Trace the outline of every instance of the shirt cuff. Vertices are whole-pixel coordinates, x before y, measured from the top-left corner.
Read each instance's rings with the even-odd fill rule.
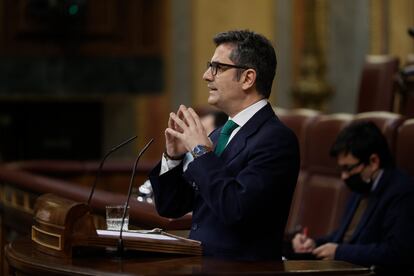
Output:
[[[165,173],[179,165],[182,161],[183,160],[175,160],[167,159],[163,154],[161,159],[161,163],[160,174],[161,175]]]

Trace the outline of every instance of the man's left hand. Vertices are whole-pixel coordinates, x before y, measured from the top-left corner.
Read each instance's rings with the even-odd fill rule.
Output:
[[[314,249],[312,252],[317,258],[325,260],[333,260],[335,257],[335,253],[338,246],[338,244],[334,243],[326,243]]]
[[[191,151],[195,146],[200,145],[204,145],[208,147],[212,148],[212,143],[208,137],[199,117],[192,108],[188,108],[183,105],[181,105],[177,114],[171,113],[170,117],[179,127],[182,131],[176,130],[169,128],[168,127],[166,131],[171,135],[175,137],[181,141],[184,145],[186,147],[187,151]]]

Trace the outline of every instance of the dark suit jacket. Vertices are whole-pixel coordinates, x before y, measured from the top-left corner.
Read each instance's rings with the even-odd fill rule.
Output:
[[[269,104],[254,115],[239,131],[229,143],[219,158],[212,152],[203,155],[191,162],[184,173],[181,165],[159,176],[160,164],[150,173],[150,179],[154,191],[156,207],[160,215],[168,217],[179,217],[193,210],[190,238],[202,241],[204,255],[244,259],[260,259],[269,258],[280,259],[282,239],[293,193],[296,184],[299,167],[299,153],[297,139],[293,132],[280,122]],[[219,128],[211,134],[212,142],[216,144],[220,130]]]
[[[383,174],[375,190],[369,196],[369,200],[367,208],[364,213],[348,244],[341,244],[343,237],[355,211],[361,196],[357,194],[353,194],[345,212],[340,226],[337,231],[324,238],[317,240],[318,245],[328,242],[340,243],[336,251],[335,259],[347,261],[353,263],[367,266],[376,265],[388,267],[391,266],[403,266],[412,263],[414,254],[414,185],[408,176],[395,169],[386,169]]]

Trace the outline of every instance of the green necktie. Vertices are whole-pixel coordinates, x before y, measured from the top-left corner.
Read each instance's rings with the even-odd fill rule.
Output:
[[[230,137],[230,136],[234,129],[238,127],[238,124],[231,120],[228,120],[223,127],[220,133],[220,135],[217,144],[215,148],[215,152],[217,156],[220,156],[221,154],[224,150]]]

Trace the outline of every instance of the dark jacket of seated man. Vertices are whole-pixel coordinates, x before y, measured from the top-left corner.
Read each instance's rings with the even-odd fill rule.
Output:
[[[379,130],[373,123],[365,122],[354,124],[344,129],[339,135],[331,150],[331,154],[337,158],[342,171],[341,177],[353,192],[338,229],[328,236],[313,240],[300,234],[296,235],[292,242],[295,252],[310,252],[319,258],[341,260],[366,266],[375,266],[400,269],[412,265],[412,260],[414,245],[414,184],[408,176],[394,167],[386,140]]]
[[[354,193],[351,198],[346,210],[339,228],[335,232],[328,236],[316,240],[316,245],[321,245],[329,242],[340,243],[336,250],[335,259],[368,266],[373,265],[386,266],[399,265],[411,265],[414,252],[414,242],[413,238],[414,228],[414,183],[411,182],[408,176],[395,169],[385,169],[378,183],[378,186],[372,191],[368,197],[368,204],[362,217],[351,238],[345,243],[341,243],[358,205],[361,200],[362,195]]]

